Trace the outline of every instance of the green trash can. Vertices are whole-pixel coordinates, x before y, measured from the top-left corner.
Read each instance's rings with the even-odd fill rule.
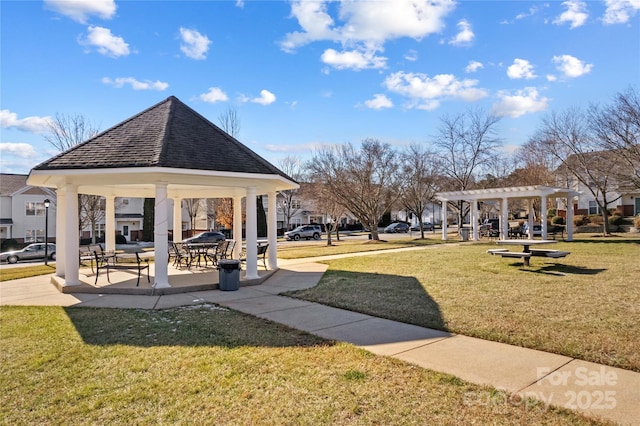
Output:
[[[240,260],[230,259],[222,259],[218,261],[217,268],[219,272],[219,289],[223,291],[235,291],[239,289],[240,267]]]

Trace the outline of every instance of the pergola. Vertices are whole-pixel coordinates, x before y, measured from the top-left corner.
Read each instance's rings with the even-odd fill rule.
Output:
[[[155,248],[155,277],[154,288],[170,287],[168,272],[168,251],[169,209],[173,209],[174,242],[181,238],[182,222],[181,200],[187,198],[217,198],[228,197],[233,199],[233,238],[238,242],[234,249],[234,257],[238,259],[242,238],[241,199],[246,196],[246,279],[259,278],[257,268],[257,227],[256,196],[266,194],[268,198],[267,235],[269,246],[268,256],[270,269],[277,269],[277,220],[276,191],[298,188],[298,184],[281,171],[176,98],[172,96],[94,137],[32,168],[27,181],[28,185],[54,188],[57,196],[56,241],[57,246],[56,275],[64,279],[64,286],[79,285],[79,242],[78,193],[105,196],[105,250],[115,250],[115,197],[136,197],[155,198],[154,244]]]
[[[528,220],[529,238],[533,238],[533,214],[532,201],[537,198],[541,198],[541,223],[542,239],[547,239],[547,199],[552,198],[565,198],[567,207],[566,215],[567,229],[567,240],[571,241],[573,237],[573,217],[574,209],[572,199],[579,197],[580,193],[569,189],[537,185],[516,187],[482,189],[446,192],[440,192],[435,195],[442,203],[442,239],[447,240],[447,203],[457,201],[469,202],[471,209],[471,216],[472,238],[475,241],[479,240],[478,201],[501,201],[500,234],[500,239],[507,239],[508,233],[508,200],[513,199],[522,199],[528,202]]]

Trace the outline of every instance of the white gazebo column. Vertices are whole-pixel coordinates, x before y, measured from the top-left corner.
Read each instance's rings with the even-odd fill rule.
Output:
[[[79,235],[78,230],[79,226],[78,209],[78,195],[77,188],[73,185],[66,183],[64,193],[65,205],[64,218],[65,222],[64,231],[65,246],[64,248],[65,278],[64,286],[74,286],[80,284],[79,277]]]
[[[567,198],[566,221],[567,241],[573,241],[573,226],[574,208],[573,197],[569,196]]]
[[[63,188],[56,188],[56,249],[57,253],[56,266],[56,271],[55,275],[59,277],[65,277],[65,262],[66,254],[65,250],[66,246],[65,242],[66,238],[66,194]]]
[[[173,201],[173,242],[178,242],[182,241],[182,207],[180,198],[174,198]]]
[[[447,200],[442,200],[441,215],[442,240],[445,241],[447,240]]]
[[[500,229],[500,239],[508,239],[508,231],[509,227],[508,218],[508,198],[502,198],[501,212]]]
[[[269,247],[268,250],[268,260],[270,269],[274,270],[278,268],[277,261],[277,219],[276,192],[275,191],[267,193],[268,201],[267,234]]]
[[[170,287],[168,280],[168,213],[167,182],[159,182],[155,184],[155,211],[154,234],[154,253],[155,281],[153,285],[154,288],[163,288]]]
[[[235,241],[235,245],[233,251],[233,259],[239,259],[242,247],[242,196],[235,196],[233,199],[233,238]]]
[[[471,211],[472,233],[472,237],[474,241],[478,241],[479,239],[478,228],[478,215],[477,200],[471,200]]]
[[[105,251],[115,251],[116,247],[115,228],[115,196],[111,195],[105,197]]]
[[[246,190],[246,242],[246,272],[245,279],[255,279],[259,278],[257,270],[257,220],[256,187],[248,187]]]
[[[544,240],[548,239],[547,238],[547,198],[544,194],[541,198],[541,238]]]

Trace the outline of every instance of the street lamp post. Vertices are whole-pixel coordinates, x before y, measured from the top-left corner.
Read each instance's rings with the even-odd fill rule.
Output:
[[[50,200],[45,198],[44,202],[45,212],[45,258],[44,262],[48,267],[48,209],[50,205]]]

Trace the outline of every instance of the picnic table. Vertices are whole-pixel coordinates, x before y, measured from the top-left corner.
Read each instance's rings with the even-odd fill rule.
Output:
[[[489,253],[493,255],[498,255],[502,257],[517,258],[522,258],[525,266],[530,266],[530,257],[537,256],[556,258],[567,256],[571,252],[545,249],[531,249],[531,246],[547,244],[554,244],[558,242],[555,240],[537,240],[533,239],[519,240],[510,240],[499,240],[495,243],[502,245],[519,245],[523,246],[522,252],[513,252],[506,249],[496,249],[488,250]]]

